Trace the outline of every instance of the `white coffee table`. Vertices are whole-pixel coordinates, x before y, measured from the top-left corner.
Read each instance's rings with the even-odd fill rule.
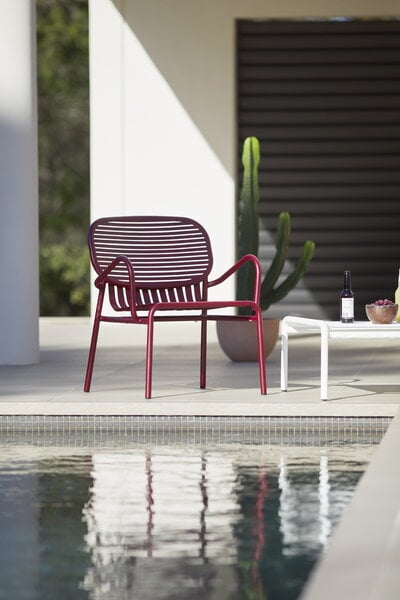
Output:
[[[319,333],[321,340],[321,359],[320,374],[321,400],[328,400],[328,366],[329,344],[329,339],[357,339],[400,338],[400,323],[395,323],[381,325],[373,324],[368,321],[358,321],[348,324],[337,321],[329,321],[292,316],[287,316],[282,320],[281,331],[281,391],[287,391],[288,381],[288,346],[290,334],[311,333]]]

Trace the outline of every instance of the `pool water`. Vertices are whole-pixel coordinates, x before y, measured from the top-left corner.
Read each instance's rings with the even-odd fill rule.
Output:
[[[43,447],[38,444],[6,444],[0,448],[0,600],[106,600],[225,600],[297,600],[315,562],[328,545],[333,530],[372,454],[374,446],[353,444],[337,447],[221,444],[200,446],[141,444],[131,447]]]

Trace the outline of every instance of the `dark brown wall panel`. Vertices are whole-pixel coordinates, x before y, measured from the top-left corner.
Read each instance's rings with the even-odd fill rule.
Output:
[[[400,264],[400,21],[268,21],[237,21],[238,182],[241,178],[240,152],[244,138],[253,134],[260,139],[262,156],[260,172],[261,202],[261,255],[265,268],[273,256],[277,217],[282,209],[292,213],[292,241],[289,259],[294,261],[304,240],[312,239],[317,243],[316,257],[303,283],[270,313],[337,318],[343,270],[351,269],[356,307],[356,318],[365,319],[364,304],[377,298],[393,298]]]

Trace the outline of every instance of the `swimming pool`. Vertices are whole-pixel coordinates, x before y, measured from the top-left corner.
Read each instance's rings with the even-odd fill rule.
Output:
[[[247,599],[296,600],[316,560],[328,545],[330,536],[382,434],[375,434],[368,442],[364,439],[317,445],[289,443],[266,443],[263,437],[242,443],[233,435],[225,435],[224,442],[215,443],[213,432],[194,443],[185,439],[178,443],[176,434],[149,435],[144,429],[139,436],[105,436],[104,432],[77,432],[73,435],[55,434],[38,436],[30,431],[2,435],[0,464],[0,598],[10,600],[85,599],[106,600],[148,600]]]

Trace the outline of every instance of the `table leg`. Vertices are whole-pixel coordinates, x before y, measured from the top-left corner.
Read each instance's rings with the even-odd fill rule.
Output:
[[[328,354],[329,332],[328,328],[325,324],[321,324],[321,384],[321,400],[328,400]]]
[[[287,391],[288,379],[288,334],[284,324],[282,325],[281,340],[281,391]]]

